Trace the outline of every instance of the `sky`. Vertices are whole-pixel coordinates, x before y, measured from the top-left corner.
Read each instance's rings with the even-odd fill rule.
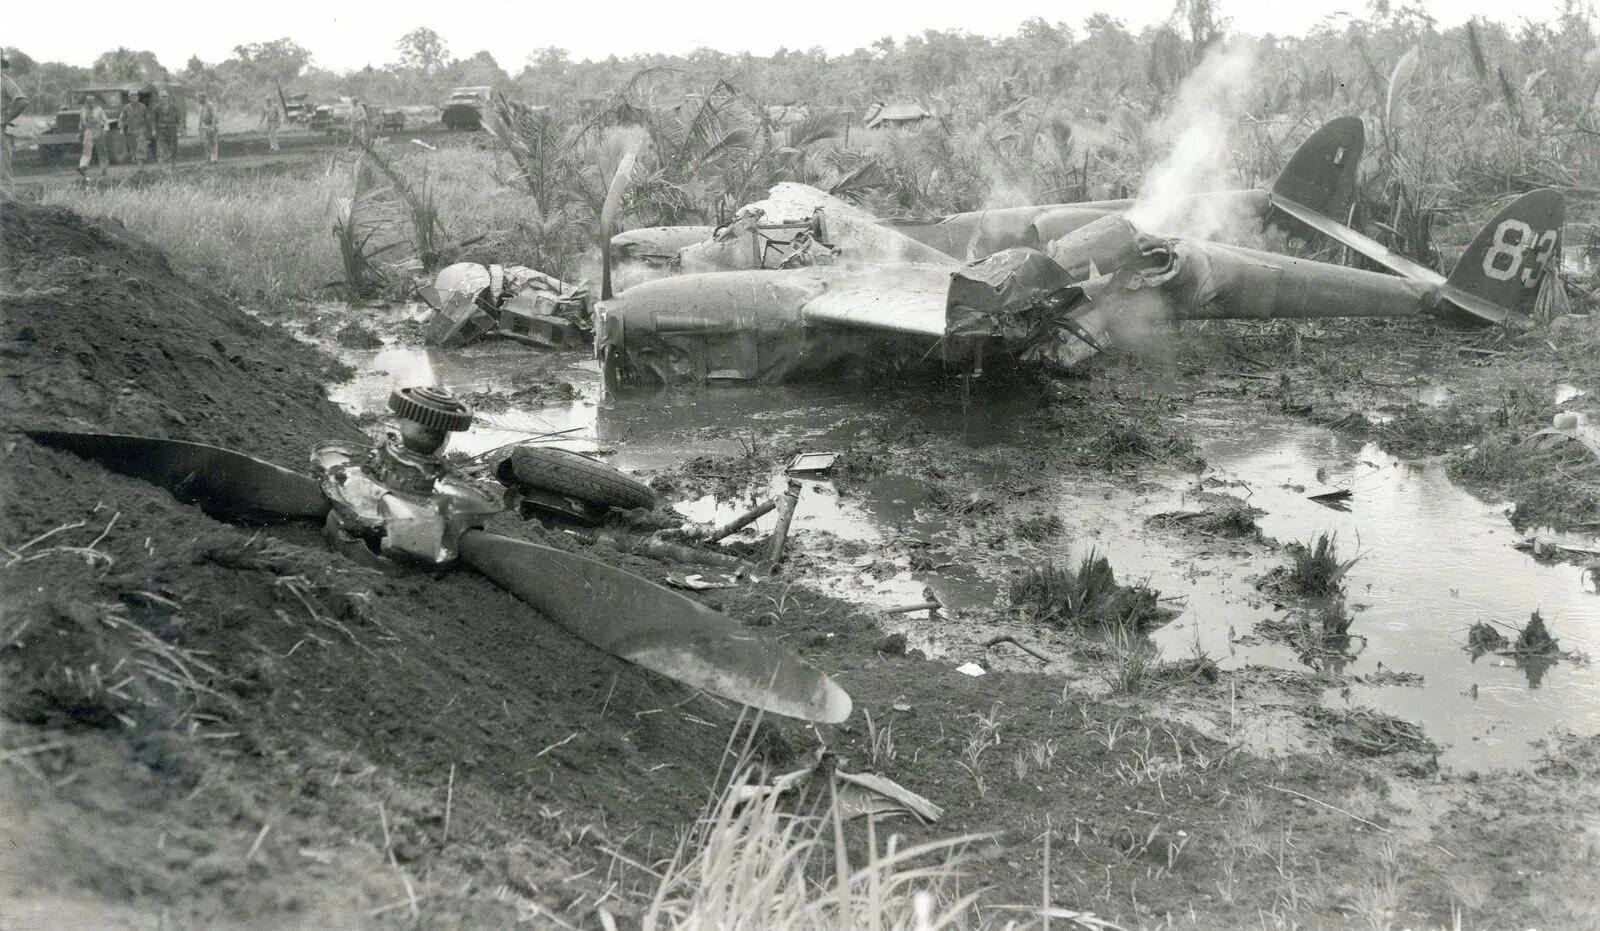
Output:
[[[81,0],[63,7],[37,2],[12,2],[0,17],[0,41],[40,61],[58,61],[87,66],[101,53],[119,46],[152,51],[168,69],[181,70],[192,54],[212,64],[230,57],[234,46],[287,36],[311,50],[315,64],[338,71],[394,62],[396,40],[422,24],[439,32],[456,58],[487,49],[507,71],[516,74],[533,50],[553,46],[568,49],[574,60],[646,53],[684,53],[700,47],[768,55],[780,47],[846,53],[888,34],[898,38],[927,29],[954,29],[995,36],[1013,33],[1022,21],[1035,16],[1076,25],[1096,9],[1106,10],[1135,30],[1170,16],[1173,0],[1092,0],[1083,3],[1045,4],[1032,0],[879,0],[611,0],[607,2],[538,2],[534,0],[471,0],[459,4],[430,0],[331,2],[324,0],[261,0],[234,4],[177,2],[150,5]],[[1235,32],[1298,34],[1332,13],[1364,11],[1367,0],[1297,3],[1274,0],[1219,0]],[[1555,18],[1558,0],[1509,5],[1501,0],[1424,0],[1423,6],[1446,28],[1476,15],[1508,21]]]

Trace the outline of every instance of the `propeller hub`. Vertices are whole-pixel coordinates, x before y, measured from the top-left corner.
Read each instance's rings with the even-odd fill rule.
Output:
[[[448,439],[448,433],[464,431],[470,428],[474,415],[473,409],[447,389],[429,386],[396,388],[388,399],[388,408],[398,416],[401,441],[408,450],[426,456],[435,455]]]

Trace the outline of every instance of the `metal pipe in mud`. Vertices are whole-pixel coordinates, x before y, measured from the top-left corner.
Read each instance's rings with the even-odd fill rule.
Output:
[[[779,517],[770,546],[767,563],[769,569],[776,566],[782,559],[791,522],[798,502],[802,487],[801,483],[795,479],[789,479],[779,512]]]
[[[716,542],[743,529],[777,508],[777,500],[769,500],[758,505],[723,525],[700,532],[692,532],[687,536],[708,542]]]
[[[578,534],[579,538],[591,543],[604,543],[622,552],[655,557],[683,563],[697,564],[742,571],[750,567],[745,561],[726,554],[710,552],[659,538],[623,533],[604,533],[591,535]]]

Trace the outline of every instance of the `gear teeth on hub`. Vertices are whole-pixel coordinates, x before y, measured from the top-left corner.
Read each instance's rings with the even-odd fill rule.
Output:
[[[416,422],[426,427],[453,432],[464,431],[471,426],[474,413],[471,407],[456,397],[448,389],[427,386],[398,388],[392,391],[387,406],[399,417]]]

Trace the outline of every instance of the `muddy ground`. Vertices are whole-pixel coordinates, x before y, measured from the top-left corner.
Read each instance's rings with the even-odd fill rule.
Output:
[[[314,527],[239,528],[212,520],[161,491],[28,441],[18,429],[59,424],[215,442],[300,469],[313,442],[359,434],[355,418],[326,398],[353,370],[173,273],[161,256],[123,233],[61,212],[8,203],[3,208],[5,497],[0,575],[0,910],[11,923],[114,927],[452,925],[598,926],[600,904],[629,925],[652,881],[632,865],[665,857],[708,799],[738,711],[598,653],[477,576],[364,569],[328,551]],[[1269,666],[1165,652],[1166,665],[1129,670],[1144,653],[1019,613],[1007,600],[1011,568],[1067,558],[1049,542],[1094,542],[1093,527],[1051,523],[1037,503],[1065,482],[1111,501],[1175,482],[1206,483],[1205,432],[1241,431],[1198,415],[1212,396],[1321,431],[1326,423],[1444,468],[1530,525],[1594,532],[1594,476],[1577,457],[1535,474],[1521,440],[1559,408],[1596,414],[1599,336],[1588,321],[1528,336],[1449,331],[1424,323],[1192,328],[1063,380],[971,386],[935,380],[899,396],[880,385],[851,393],[896,402],[839,440],[847,460],[828,488],[848,503],[891,472],[922,483],[897,530],[864,543],[821,528],[803,529],[784,575],[698,597],[785,640],[849,689],[859,712],[839,728],[768,721],[757,744],[772,768],[803,766],[819,743],[928,797],[947,811],[938,825],[893,824],[911,841],[978,832],[964,867],[988,906],[1039,902],[1048,831],[1050,900],[1131,927],[1593,927],[1600,924],[1600,744],[1593,726],[1543,741],[1527,764],[1483,771],[1457,764],[1424,730],[1327,697],[1360,684],[1324,655]],[[689,511],[770,488],[776,463],[818,437],[769,431],[763,417],[677,431],[675,456],[644,456],[652,410],[742,404],[737,395],[693,392],[675,399],[632,398],[593,442]],[[1042,664],[1006,646],[935,645],[909,620],[887,621],[883,602],[969,566],[972,597],[943,630],[1006,631],[1058,661]],[[1199,524],[1144,529],[1202,574],[1198,553],[1236,546],[1277,564],[1286,544],[1232,520]],[[530,354],[526,378],[478,382],[492,396],[565,381],[571,361]],[[492,530],[574,546],[564,535],[503,515]],[[653,577],[686,570],[600,548],[593,553]],[[1450,388],[1446,406],[1393,400],[1393,386]],[[884,592],[838,583],[847,575],[902,580]],[[957,529],[931,548],[914,531],[927,522]],[[1240,608],[1230,639],[1248,637],[1260,613]],[[915,395],[948,417],[896,414]],[[989,670],[975,679],[954,668],[972,655]],[[1597,634],[1554,622],[1571,645]],[[362,321],[383,338],[393,316]],[[1011,428],[985,432],[1003,406]],[[1587,392],[1553,400],[1563,383]]]

